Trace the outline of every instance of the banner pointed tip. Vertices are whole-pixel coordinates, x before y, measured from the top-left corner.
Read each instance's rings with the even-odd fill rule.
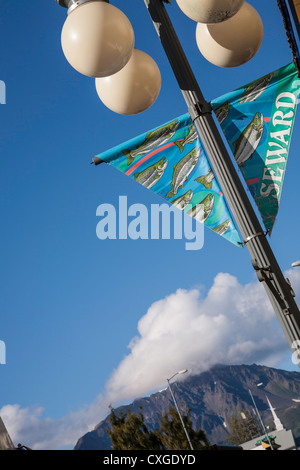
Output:
[[[103,159],[102,161],[99,157],[95,156],[95,158],[94,156],[91,163],[90,161],[90,164],[94,164],[96,166],[102,163],[103,163]]]

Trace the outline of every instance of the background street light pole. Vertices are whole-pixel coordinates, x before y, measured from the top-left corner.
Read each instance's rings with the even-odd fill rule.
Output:
[[[186,57],[163,3],[163,0],[143,0],[146,6],[171,66],[187,105],[190,116],[200,137],[232,213],[243,238],[243,244],[248,248],[253,266],[257,274],[258,279],[264,286],[292,351],[297,350],[300,337],[300,313],[294,298],[290,284],[284,276],[270,247],[266,235],[257,217],[239,177],[212,115],[212,109],[210,105],[204,98]]]
[[[266,430],[265,426],[262,420],[261,416],[259,412],[255,401],[250,389],[249,388],[249,393],[256,411],[256,415],[257,414],[260,421],[261,426],[263,431],[266,436],[270,446],[271,450],[274,450],[268,434]]]
[[[179,374],[183,374],[187,372],[187,370],[185,369],[174,374],[171,378],[167,379],[169,389],[176,408],[176,410],[178,414],[180,419],[185,433],[191,450],[194,450],[188,433],[181,414],[180,410],[178,406],[174,395],[170,384],[170,380]]]

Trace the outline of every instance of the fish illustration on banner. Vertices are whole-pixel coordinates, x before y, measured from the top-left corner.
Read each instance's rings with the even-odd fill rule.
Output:
[[[292,63],[210,102],[239,167],[263,219],[267,231],[271,233],[278,211],[299,94],[300,82],[295,65]],[[98,160],[108,163],[161,196],[177,207],[233,243],[241,245],[240,237],[220,187],[192,121],[188,113],[96,156]],[[198,207],[201,203],[203,210]]]
[[[96,156],[97,159],[114,167],[144,186],[162,197],[180,210],[185,212],[215,232],[234,244],[240,246],[241,240],[218,182],[209,163],[206,153],[200,141],[196,130],[188,113]]]
[[[232,92],[226,94],[212,101],[211,104],[225,136],[231,148],[232,152],[262,217],[263,222],[268,232],[272,231],[278,211],[288,155],[299,95],[300,83],[295,65],[291,63]]]

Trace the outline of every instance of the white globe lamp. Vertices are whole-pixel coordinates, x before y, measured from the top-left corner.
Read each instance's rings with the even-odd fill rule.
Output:
[[[129,60],[133,51],[135,38],[133,29],[129,20],[123,12],[114,6],[101,0],[85,1],[81,0],[69,8],[68,12],[68,16],[62,28],[61,41],[63,51],[67,60],[73,68],[82,74],[91,77],[101,77],[113,74],[119,71]]]
[[[231,18],[221,23],[215,24],[204,24],[198,23],[196,29],[196,39],[197,45],[201,53],[208,61],[217,66],[222,67],[236,67],[246,63],[253,58],[260,48],[263,38],[263,26],[262,21],[258,13],[249,3],[245,2],[239,11]]]
[[[218,23],[228,19],[235,15],[238,12],[245,0],[177,0],[177,4],[184,14],[194,21],[202,23]]]
[[[146,53],[135,48],[130,59],[123,69],[116,73],[107,77],[99,78],[95,79],[96,90],[100,99],[106,107],[115,112],[120,114],[129,115],[139,114],[147,109],[154,103],[158,96],[161,88],[161,75],[158,67],[155,61]]]

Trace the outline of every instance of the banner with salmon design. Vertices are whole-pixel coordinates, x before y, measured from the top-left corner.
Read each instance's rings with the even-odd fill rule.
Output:
[[[240,236],[236,228],[221,190],[206,155],[195,128],[188,113],[165,124],[98,155],[93,159],[95,163],[104,162],[116,168],[147,188],[160,195],[171,204],[188,214],[218,234],[237,245],[241,242]]]
[[[212,107],[243,176],[258,208],[267,231],[271,233],[278,211],[298,100],[300,83],[295,65],[291,63],[211,102]],[[188,113],[96,156],[94,161],[108,163],[161,196],[230,241],[237,245],[241,243],[239,234],[212,168]],[[202,203],[204,209],[204,213],[199,210]]]
[[[232,92],[226,94],[212,101],[212,106],[226,138],[231,148],[232,152],[258,208],[267,231],[271,232],[278,212],[283,183],[298,101],[300,82],[295,65],[292,63],[279,69]]]

